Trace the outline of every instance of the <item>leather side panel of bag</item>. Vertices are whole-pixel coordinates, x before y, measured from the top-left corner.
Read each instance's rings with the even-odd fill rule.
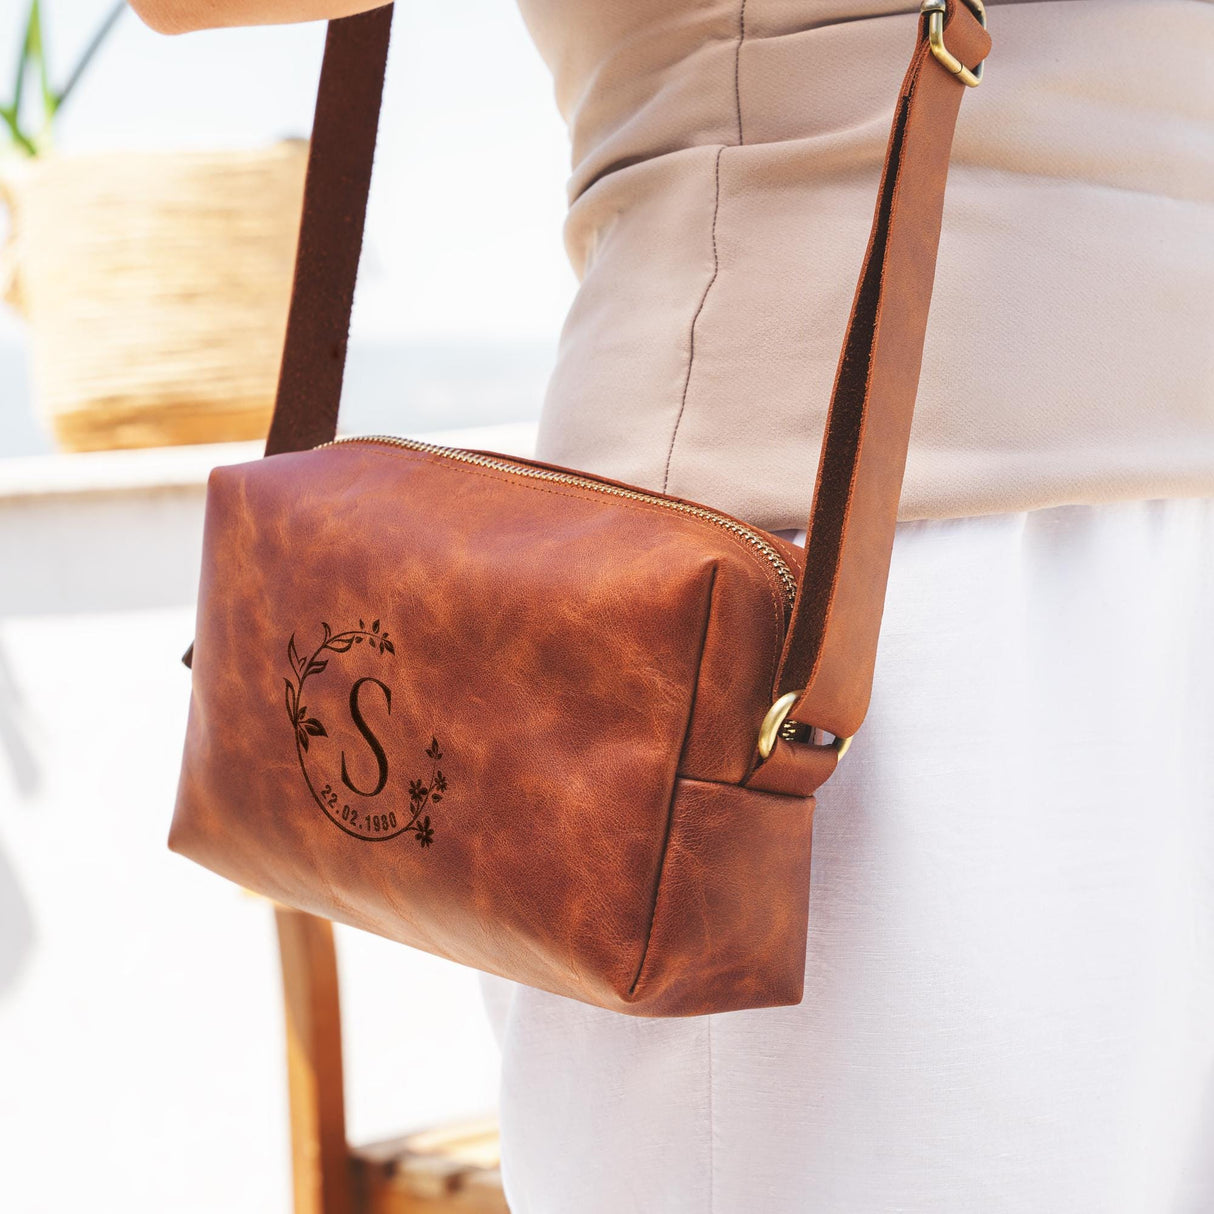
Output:
[[[633,994],[642,1015],[673,1016],[702,1013],[704,990],[713,991],[713,1011],[799,1004],[804,984],[814,798],[772,794],[719,783],[679,779],[676,789],[670,832],[649,946]]]
[[[659,980],[636,986],[642,960],[692,972],[705,927],[693,917],[684,935],[669,915],[646,953],[669,826],[677,762],[694,708],[708,720],[763,715],[784,626],[768,568],[732,533],[657,507],[384,446],[349,444],[216,470],[209,491],[190,718],[171,847],[267,896],[532,985],[641,1015]],[[705,637],[722,635],[717,621],[747,625],[736,650],[712,661],[734,666],[727,686],[701,682]],[[737,1005],[737,984],[717,992],[711,978],[698,992],[679,996],[699,1012]],[[731,748],[753,747],[753,733]],[[771,887],[763,903],[784,899]]]

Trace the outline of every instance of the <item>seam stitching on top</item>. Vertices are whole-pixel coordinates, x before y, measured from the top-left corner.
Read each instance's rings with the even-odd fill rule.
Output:
[[[739,30],[734,59],[734,80],[735,102],[738,134],[737,143],[739,147],[744,144],[742,114],[740,91],[740,62],[742,45],[745,39],[745,12],[747,0],[742,0],[739,12]]]
[[[688,361],[679,406],[669,444],[663,473],[662,492],[667,493],[674,448],[687,403],[695,355],[695,338],[698,321],[719,272],[719,256],[717,244],[717,225],[720,203],[720,163],[726,144],[718,148],[714,164],[714,202],[711,226],[711,236],[713,263],[712,272],[698,303],[690,327]],[[735,114],[737,130],[737,147],[744,143],[740,91],[740,57],[745,35],[745,11],[747,0],[741,0],[739,8],[738,30],[734,53],[734,80]]]
[[[724,149],[722,145],[717,151],[714,167],[714,205],[712,217],[711,234],[713,261],[712,272],[701,296],[691,322],[689,341],[689,353],[679,407],[672,432],[665,463],[662,486],[662,492],[667,493],[673,452],[686,406],[695,355],[695,338],[698,321],[719,271],[719,261],[716,237],[716,230],[720,198],[720,162]]]

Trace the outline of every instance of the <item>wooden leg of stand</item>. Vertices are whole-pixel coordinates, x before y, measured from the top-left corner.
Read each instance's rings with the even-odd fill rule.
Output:
[[[351,1170],[345,1131],[339,992],[332,926],[327,920],[278,906],[275,910],[283,979],[287,1045],[291,1137],[295,1214],[352,1214]]]

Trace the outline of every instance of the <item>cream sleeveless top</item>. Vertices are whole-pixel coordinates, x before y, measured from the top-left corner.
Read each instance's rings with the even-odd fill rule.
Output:
[[[567,320],[540,427],[539,457],[699,500],[772,529],[804,525],[839,351],[866,240],[895,99],[915,39],[915,6],[896,0],[521,0],[524,16],[554,76],[557,100],[570,128],[573,159],[566,247],[582,283]],[[900,512],[904,519],[950,517],[1119,499],[1214,495],[1214,5],[1200,0],[1072,0],[990,7],[993,48],[983,83],[964,97],[954,147],[924,362]]]

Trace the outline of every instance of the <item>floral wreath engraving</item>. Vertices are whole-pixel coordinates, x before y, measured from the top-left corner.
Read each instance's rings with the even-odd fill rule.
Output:
[[[358,628],[335,633],[328,623],[322,623],[323,638],[319,646],[307,657],[300,657],[293,632],[286,648],[294,679],[284,678],[286,710],[295,732],[297,757],[310,792],[327,816],[349,834],[366,839],[375,837],[348,829],[334,814],[338,795],[326,784],[323,797],[314,787],[304,760],[312,738],[329,736],[326,728],[316,716],[310,716],[302,694],[308,678],[325,670],[329,660],[325,653],[342,654],[363,643],[382,655],[395,656],[395,649],[386,628],[381,631],[380,620],[373,620],[370,630],[360,618]],[[433,737],[424,752],[431,762],[429,777],[409,780],[410,813],[403,826],[398,826],[393,813],[391,834],[379,835],[381,839],[412,832],[422,848],[432,846],[435,831],[426,808],[440,802],[448,788],[447,779],[438,765],[443,757],[437,737]]]

